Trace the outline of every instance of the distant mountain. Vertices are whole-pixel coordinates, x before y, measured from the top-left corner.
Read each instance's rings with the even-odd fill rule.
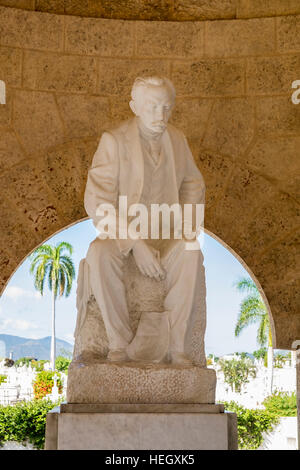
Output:
[[[12,353],[12,358],[16,360],[22,357],[33,357],[39,360],[41,359],[50,360],[50,348],[51,338],[50,336],[39,339],[30,339],[12,335],[0,334],[0,356],[5,357],[9,357],[10,353]],[[72,354],[73,350],[73,346],[69,343],[63,340],[56,338],[56,355],[60,355],[65,351]]]

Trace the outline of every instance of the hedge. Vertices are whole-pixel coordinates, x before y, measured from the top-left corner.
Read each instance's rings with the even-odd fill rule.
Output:
[[[238,448],[246,450],[255,450],[263,443],[263,432],[270,432],[278,422],[279,420],[278,416],[266,410],[258,409],[248,409],[232,401],[230,402],[224,402],[225,410],[236,413],[237,415],[238,439]]]
[[[5,441],[16,441],[22,443],[30,442],[36,449],[43,449],[45,438],[46,416],[49,411],[60,404],[61,400],[55,403],[50,400],[35,400],[28,402],[20,402],[14,405],[0,406],[0,445],[3,445]]]
[[[297,401],[296,392],[288,393],[289,392],[275,391],[272,395],[267,397],[263,402],[263,404],[267,411],[277,416],[286,417],[297,417]]]

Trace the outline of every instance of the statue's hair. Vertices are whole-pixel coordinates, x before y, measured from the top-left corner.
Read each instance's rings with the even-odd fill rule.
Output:
[[[137,77],[134,82],[131,92],[131,96],[133,100],[136,100],[137,98],[138,93],[141,88],[146,88],[152,86],[157,86],[161,87],[162,86],[167,88],[174,103],[176,96],[176,91],[171,81],[167,78],[165,77],[151,76],[149,77]]]

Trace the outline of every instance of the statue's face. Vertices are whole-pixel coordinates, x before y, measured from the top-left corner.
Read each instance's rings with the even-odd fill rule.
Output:
[[[173,101],[167,88],[163,86],[162,87],[156,86],[150,86],[140,90],[138,99],[134,103],[135,113],[140,119],[146,128],[154,132],[162,133],[165,129],[173,108]]]

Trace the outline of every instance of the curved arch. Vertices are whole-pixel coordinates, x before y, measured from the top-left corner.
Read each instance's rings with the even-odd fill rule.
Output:
[[[44,244],[50,239],[61,232],[68,229],[69,228],[82,222],[89,219],[89,217],[87,216],[83,218],[73,222],[66,226],[57,230],[50,235],[47,236],[47,237],[34,247],[19,261],[18,265],[14,268],[6,282],[4,287],[2,290],[1,295],[15,273],[23,263],[35,250],[35,249]]]
[[[175,0],[169,0],[162,2],[149,2],[149,0],[134,0],[129,2],[122,0],[116,0],[92,2],[82,2],[82,0],[73,0],[65,2],[50,2],[47,0],[41,0],[37,2],[32,2],[32,0],[23,0],[20,4],[19,0],[10,0],[9,5],[10,7],[41,12],[55,13],[61,15],[70,15],[82,17],[134,20],[184,21],[188,21],[243,18],[253,18],[286,15],[290,15],[300,13],[300,7],[296,5],[296,2],[289,2],[289,5],[281,5],[280,2],[273,5],[244,1],[234,0],[214,0],[202,1],[201,4],[190,0],[181,0],[178,6]],[[2,1],[0,0],[0,4],[7,5],[7,0]]]

